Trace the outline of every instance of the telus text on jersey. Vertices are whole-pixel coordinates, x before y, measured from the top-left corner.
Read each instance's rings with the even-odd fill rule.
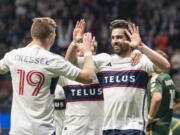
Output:
[[[135,76],[133,75],[127,76],[129,75],[116,76],[112,75],[114,76],[104,76],[104,83],[108,83],[121,82],[135,82]]]
[[[80,88],[82,89],[71,89],[71,92],[72,96],[86,96],[93,95],[91,96],[96,95],[102,95],[103,93],[102,89],[101,88],[95,89],[97,88],[92,88],[88,89],[84,88],[85,89]]]

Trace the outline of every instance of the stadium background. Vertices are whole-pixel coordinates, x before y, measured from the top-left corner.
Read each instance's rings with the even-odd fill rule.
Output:
[[[179,0],[108,0],[39,0],[0,0],[0,58],[2,58],[6,52],[16,48],[25,46],[31,40],[29,31],[32,23],[32,18],[42,16],[48,16],[54,18],[58,24],[56,40],[51,50],[51,51],[63,56],[64,56],[67,48],[72,39],[72,31],[77,20],[84,18],[86,22],[86,31],[91,31],[98,41],[98,48],[97,53],[105,52],[109,53],[113,53],[110,42],[109,27],[110,21],[117,18],[126,19],[133,21],[140,27],[140,33],[144,42],[150,47],[154,49],[158,48],[166,52],[170,56],[169,60],[173,66],[169,72],[169,73],[174,80],[179,90],[180,90],[180,4]],[[7,135],[9,130],[10,122],[9,124],[10,116],[10,112],[12,96],[12,90],[10,73],[0,77],[0,123],[3,130],[3,135]],[[176,111],[176,117],[177,115],[180,111]]]

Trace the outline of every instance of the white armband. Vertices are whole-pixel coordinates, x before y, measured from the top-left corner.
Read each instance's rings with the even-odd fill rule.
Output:
[[[84,52],[84,57],[87,56],[92,56],[92,52],[86,52],[85,54]]]
[[[76,46],[78,42],[77,42],[74,40],[70,43],[74,46]]]

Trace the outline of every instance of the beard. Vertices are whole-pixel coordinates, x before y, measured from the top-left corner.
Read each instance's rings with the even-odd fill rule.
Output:
[[[120,55],[126,54],[130,49],[130,46],[126,44],[123,44],[115,43],[113,46],[114,53]]]

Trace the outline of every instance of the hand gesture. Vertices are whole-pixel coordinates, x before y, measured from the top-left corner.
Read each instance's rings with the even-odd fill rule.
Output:
[[[155,122],[160,120],[160,118],[155,118],[151,120],[148,120],[148,126]]]
[[[85,33],[83,37],[82,49],[83,53],[90,52],[92,52],[92,48],[94,44],[95,40],[95,37],[92,38],[92,34],[88,32],[89,33]]]
[[[81,21],[77,21],[76,25],[73,31],[73,40],[77,42],[79,42],[83,37],[84,32],[85,28],[85,23],[84,19],[79,20]]]
[[[131,41],[125,41],[123,42],[134,48],[137,48],[141,46],[142,44],[142,42],[139,31],[139,27],[137,25],[136,27],[134,23],[133,26],[129,25],[128,28],[129,26],[130,33],[126,28],[125,30],[126,34],[127,34],[130,40]]]

